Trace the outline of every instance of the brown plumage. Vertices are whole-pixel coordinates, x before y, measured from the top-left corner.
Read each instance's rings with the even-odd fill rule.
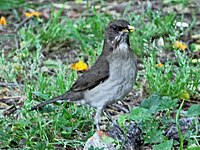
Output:
[[[72,101],[82,104],[87,104],[98,109],[95,118],[95,122],[97,125],[97,129],[99,129],[98,121],[101,113],[103,109],[108,105],[120,100],[128,94],[132,88],[135,81],[137,70],[136,64],[132,49],[130,48],[128,31],[133,30],[133,27],[129,25],[128,21],[122,20],[117,20],[110,23],[107,28],[105,34],[104,44],[102,53],[99,57],[95,63],[88,71],[84,72],[82,76],[78,78],[69,91],[68,91],[62,95],[47,101],[41,103],[33,107],[31,110],[34,110],[42,107],[48,104],[55,102],[59,100]]]

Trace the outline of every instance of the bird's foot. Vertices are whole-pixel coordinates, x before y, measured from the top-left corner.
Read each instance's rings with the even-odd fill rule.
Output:
[[[123,129],[122,129],[118,123],[117,124],[116,120],[113,120],[109,112],[108,112],[105,108],[104,111],[108,118],[112,123],[114,126],[115,127],[116,127],[123,133],[124,133]]]

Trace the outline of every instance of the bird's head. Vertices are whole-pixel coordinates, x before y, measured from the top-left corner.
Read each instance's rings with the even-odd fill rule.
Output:
[[[107,44],[108,44],[113,47],[115,47],[119,45],[120,43],[125,42],[129,45],[129,32],[132,32],[136,29],[127,22],[129,21],[123,20],[116,20],[112,22],[108,25],[108,26],[106,30],[106,31],[105,35]]]

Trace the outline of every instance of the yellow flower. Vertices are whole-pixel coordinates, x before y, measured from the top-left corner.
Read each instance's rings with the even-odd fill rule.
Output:
[[[39,12],[29,12],[31,13],[27,12],[25,14],[26,17],[34,17],[32,16],[37,17],[41,16],[41,13]]]
[[[32,12],[33,16],[37,17],[41,16],[41,13],[39,12]]]
[[[25,15],[27,17],[32,17],[34,15],[31,13],[26,12]]]
[[[155,67],[162,68],[163,66],[163,64],[161,63],[157,64],[155,64]]]
[[[88,65],[81,60],[80,60],[76,63],[72,64],[71,68],[78,71],[84,71],[88,70]]]
[[[187,48],[186,44],[183,43],[179,41],[177,41],[174,43],[174,47],[177,49],[179,49],[185,51]]]
[[[5,17],[2,16],[0,20],[0,25],[4,26],[8,25],[7,24]]]

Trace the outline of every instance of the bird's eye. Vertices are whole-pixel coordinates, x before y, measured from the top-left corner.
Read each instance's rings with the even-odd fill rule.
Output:
[[[115,30],[118,30],[118,27],[114,25],[112,25],[111,28]]]

